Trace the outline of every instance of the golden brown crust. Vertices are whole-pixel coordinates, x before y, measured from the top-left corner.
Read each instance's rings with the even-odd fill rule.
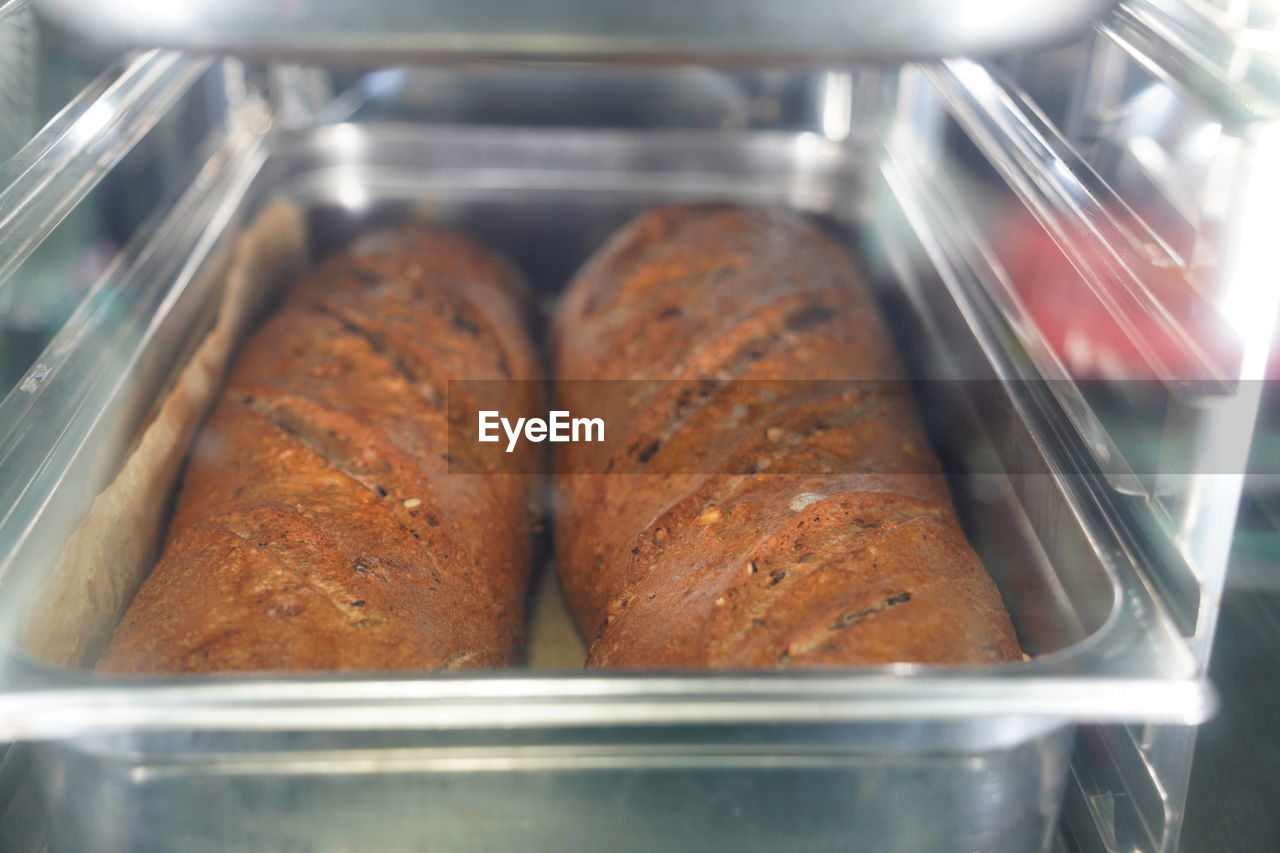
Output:
[[[653,380],[620,386],[610,425],[625,436],[606,445],[563,445],[558,466],[556,539],[559,570],[573,612],[590,644],[588,666],[652,668],[824,666],[894,662],[969,663],[1017,660],[1020,649],[998,593],[961,532],[943,479],[900,381],[904,375],[870,294],[844,251],[801,218],[780,212],[720,205],[688,205],[657,209],[618,232],[584,267],[563,300],[556,326],[558,378]],[[573,409],[594,386],[562,380],[560,408]]]
[[[450,379],[538,379],[539,369],[521,303],[523,285],[505,263],[461,236],[446,232],[407,229],[378,236],[304,276],[288,293],[283,306],[249,340],[191,454],[162,557],[120,623],[98,669],[112,672],[199,672],[228,670],[399,669],[432,670],[502,666],[511,662],[522,636],[522,603],[529,570],[530,478],[511,474],[449,475],[449,425],[443,404]],[[520,384],[519,409],[531,405],[538,392],[534,382]]]

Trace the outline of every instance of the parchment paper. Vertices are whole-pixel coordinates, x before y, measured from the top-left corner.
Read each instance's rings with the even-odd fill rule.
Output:
[[[526,665],[530,670],[561,671],[582,669],[586,658],[586,648],[569,611],[561,589],[554,564],[549,562],[535,570],[527,620],[528,640],[526,650]]]

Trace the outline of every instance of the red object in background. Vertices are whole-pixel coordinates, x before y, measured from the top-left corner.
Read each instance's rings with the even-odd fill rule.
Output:
[[[1006,219],[998,254],[1031,320],[1074,378],[1112,380],[1161,378],[1161,372],[1178,380],[1229,379],[1239,374],[1240,342],[1207,295],[1188,280],[1181,270],[1160,267],[1148,262],[1141,272],[1145,294],[1128,281],[1103,281],[1097,290],[1078,273],[1045,230],[1022,208]],[[1280,361],[1273,357],[1270,375],[1276,375]]]

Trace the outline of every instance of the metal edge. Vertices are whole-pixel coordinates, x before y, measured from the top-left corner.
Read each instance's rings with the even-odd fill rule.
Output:
[[[1097,30],[1118,45],[1140,65],[1164,81],[1192,94],[1216,113],[1225,124],[1236,130],[1248,124],[1272,119],[1280,115],[1280,101],[1275,94],[1268,95],[1231,76],[1213,55],[1235,56],[1236,50],[1229,37],[1221,33],[1207,21],[1196,31],[1183,26],[1147,0],[1126,0],[1098,25]]]
[[[1206,351],[1198,339],[1180,324],[1157,295],[1160,290],[1145,281],[1152,260],[1132,244],[1140,236],[1146,250],[1165,253],[1169,266],[1177,267],[1176,260],[1049,121],[1014,84],[971,60],[951,60],[926,70],[949,111],[1056,244],[1095,295],[1113,314],[1149,366],[1152,375],[1165,383],[1173,394],[1185,397],[1187,374],[1166,361],[1149,328],[1165,339],[1177,342],[1194,360],[1195,378],[1207,381],[1193,384],[1195,392],[1204,393],[1220,382],[1224,392],[1233,373],[1220,356]]]
[[[152,50],[131,60],[121,71],[111,70],[100,76],[26,145],[0,173],[0,181],[8,184],[0,189],[0,294],[12,273],[87,194],[120,161],[210,64],[211,60]]]
[[[981,238],[966,225],[969,220],[947,178],[932,173],[925,181],[910,152],[890,143],[887,148],[884,169],[886,180],[934,267],[960,304],[967,306],[966,319],[1000,379],[1007,381],[1006,392],[1025,422],[1032,425],[1037,447],[1058,488],[1107,569],[1113,583],[1113,609],[1106,623],[1076,646],[1036,658],[1038,663],[1069,659],[1089,648],[1114,663],[1125,640],[1113,637],[1123,620],[1146,624],[1146,639],[1191,667],[1192,658],[1181,639],[1182,624],[1195,618],[1182,613],[1161,595],[1158,580],[1142,569],[1144,552],[1134,544],[1135,537],[1114,511],[1110,490],[1094,466],[1092,456],[1070,427],[1054,429],[1053,424],[1070,418],[1057,404],[1058,393],[1033,394],[1036,384],[1022,381],[1026,376],[1000,342],[1005,337],[990,325],[1003,313],[993,304],[984,311],[983,298],[992,299],[989,281],[1000,274]],[[1145,592],[1140,601],[1135,596],[1140,588]]]
[[[379,0],[356,7],[338,0],[318,0],[304,7],[243,1],[180,4],[143,0],[125,4],[90,3],[79,0],[36,0],[33,7],[48,21],[91,41],[119,46],[159,46],[269,58],[373,63],[427,58],[450,61],[469,59],[754,63],[781,62],[811,66],[867,59],[935,58],[964,53],[989,53],[1048,43],[1084,30],[1114,5],[1115,0],[1062,0],[1050,5],[1035,2],[1005,3],[996,14],[987,0],[939,3],[928,0],[908,0],[893,4],[839,0],[798,0],[789,4],[719,0],[690,4],[677,0],[637,3],[626,0],[539,0],[517,4],[480,0],[430,0],[413,4]]]
[[[1051,693],[1051,703],[1027,690],[1012,690],[1009,680],[971,678],[939,679],[931,688],[906,696],[898,677],[849,674],[815,680],[727,675],[700,679],[700,694],[691,695],[687,680],[667,677],[571,677],[417,680],[273,681],[274,699],[267,701],[253,690],[253,682],[151,686],[125,694],[107,689],[33,691],[0,695],[0,732],[15,739],[49,739],[126,730],[442,730],[736,724],[891,722],[904,720],[981,722],[1030,717],[1053,723],[1146,721],[1185,724],[1198,723],[1212,715],[1216,700],[1200,681],[1057,679],[1038,685]],[[485,689],[497,682],[507,690]],[[774,681],[781,690],[763,690]]]

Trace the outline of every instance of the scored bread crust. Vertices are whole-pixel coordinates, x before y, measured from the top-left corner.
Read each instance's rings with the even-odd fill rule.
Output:
[[[140,673],[246,670],[451,670],[501,666],[513,662],[523,636],[523,603],[531,561],[531,477],[483,469],[484,457],[450,459],[477,445],[450,439],[449,380],[525,380],[508,385],[511,410],[525,415],[540,401],[540,368],[530,332],[531,303],[525,283],[507,262],[462,236],[448,231],[405,228],[372,235],[301,277],[244,347],[189,459],[162,555],[125,614],[97,668],[102,671]],[[449,475],[451,460],[485,473]]]
[[[761,668],[881,664],[890,662],[977,663],[1019,660],[1021,652],[999,593],[960,529],[947,487],[902,380],[906,377],[870,292],[846,252],[807,220],[785,212],[718,204],[668,206],[650,212],[617,232],[578,273],[561,302],[553,333],[559,409],[587,408],[600,387],[576,380],[632,380],[615,392],[608,445],[561,445],[557,450],[555,539],[562,587],[589,646],[588,666],[639,668]]]

